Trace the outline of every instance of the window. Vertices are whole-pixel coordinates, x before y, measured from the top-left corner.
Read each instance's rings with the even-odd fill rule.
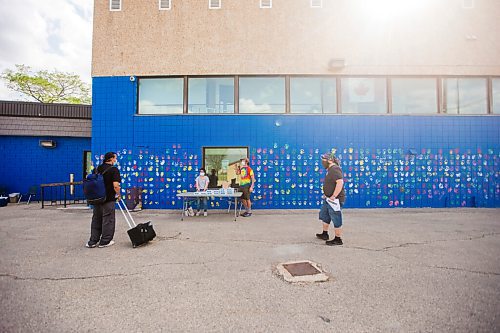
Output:
[[[188,113],[234,113],[234,78],[189,78],[188,92],[189,96],[188,101]]]
[[[463,8],[466,9],[473,9],[475,5],[474,2],[474,0],[463,0],[462,5]]]
[[[341,80],[342,100],[341,112],[348,114],[382,114],[387,113],[386,78],[342,78]]]
[[[430,114],[437,113],[437,88],[436,79],[432,78],[398,78],[391,80],[392,84],[392,112],[395,114]]]
[[[485,78],[448,78],[443,80],[443,91],[445,106],[443,109],[443,113],[450,114],[486,114],[488,109],[487,86],[487,82]]]
[[[139,79],[139,114],[183,114],[183,78],[163,78],[161,79]]]
[[[496,114],[500,114],[500,78],[493,78],[492,81],[492,113]]]
[[[209,2],[209,9],[220,9],[221,7],[221,1],[223,0],[208,0]]]
[[[272,8],[272,0],[260,0],[260,8]]]
[[[170,10],[171,8],[171,0],[159,0],[159,9],[162,10]]]
[[[232,187],[237,187],[239,183],[239,177],[236,173],[235,166],[239,165],[240,159],[248,157],[248,147],[203,147],[203,164],[210,180],[210,187],[214,187],[215,183],[218,188],[225,182]]]
[[[310,3],[311,8],[322,8],[322,2],[324,1],[320,0],[311,0],[311,5]]]
[[[239,113],[285,113],[285,79],[281,77],[240,77],[239,84]]]
[[[110,0],[110,11],[121,11],[121,0]]]
[[[292,77],[290,80],[290,109],[291,113],[337,113],[336,102],[336,78],[316,78]]]
[[[93,169],[92,160],[92,156],[91,151],[84,151],[83,154],[83,163],[84,161],[83,168],[83,178],[81,179],[85,179],[88,174],[92,173]]]

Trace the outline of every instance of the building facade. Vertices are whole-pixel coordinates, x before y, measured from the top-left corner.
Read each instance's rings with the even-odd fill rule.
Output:
[[[92,159],[90,154],[91,144],[91,105],[48,104],[23,102],[0,101],[0,158],[2,162],[0,169],[0,188],[8,193],[27,193],[35,186],[38,196],[41,184],[69,182],[72,173],[74,181],[81,181],[90,167]],[[76,190],[81,191],[80,186]],[[80,192],[80,197],[84,196]]]
[[[94,3],[92,151],[94,162],[98,162],[106,151],[118,151],[125,187],[142,187],[145,208],[180,208],[176,193],[192,188],[198,168],[214,169],[220,184],[239,182],[232,169],[241,156],[249,156],[257,178],[255,194],[257,208],[317,208],[320,202],[322,170],[318,156],[333,149],[342,161],[349,207],[500,207],[499,165],[500,157],[500,41],[493,32],[499,30],[500,3],[484,0],[409,1],[323,0],[101,0]]]

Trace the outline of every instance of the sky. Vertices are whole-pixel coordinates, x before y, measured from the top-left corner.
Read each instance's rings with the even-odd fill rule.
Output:
[[[55,70],[74,73],[78,75],[87,83],[91,84],[91,57],[93,0],[0,0],[0,72],[9,69],[15,69],[15,64],[23,64],[31,67],[35,70]],[[9,90],[0,79],[0,100],[23,100],[20,94]]]

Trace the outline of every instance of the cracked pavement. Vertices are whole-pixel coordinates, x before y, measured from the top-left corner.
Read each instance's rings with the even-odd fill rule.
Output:
[[[231,214],[211,210],[208,217],[190,217],[181,222],[177,211],[150,210],[132,213],[137,222],[152,221],[159,237],[146,247],[132,249],[126,231],[126,224],[118,211],[114,247],[90,249],[83,247],[89,235],[91,211],[79,209],[40,209],[38,205],[9,205],[0,209],[0,332],[118,332],[122,331],[141,332],[226,332],[239,331],[262,332],[469,332],[492,332],[500,330],[500,209],[406,209],[344,210],[344,247],[329,247],[313,236],[322,229],[315,210],[256,210],[251,218],[240,218],[234,223]],[[310,260],[318,263],[333,277],[327,283],[289,285],[274,274],[277,263],[295,260]]]

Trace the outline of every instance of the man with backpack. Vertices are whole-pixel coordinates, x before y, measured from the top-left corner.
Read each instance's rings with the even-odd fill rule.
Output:
[[[115,229],[115,202],[121,198],[120,193],[120,188],[121,178],[119,170],[114,165],[117,160],[117,155],[113,152],[107,152],[104,157],[104,162],[94,170],[95,173],[102,175],[105,187],[105,197],[98,203],[93,203],[93,213],[91,225],[91,234],[90,239],[85,246],[89,248],[94,248],[97,246],[101,248],[110,246],[114,244],[113,240]]]

